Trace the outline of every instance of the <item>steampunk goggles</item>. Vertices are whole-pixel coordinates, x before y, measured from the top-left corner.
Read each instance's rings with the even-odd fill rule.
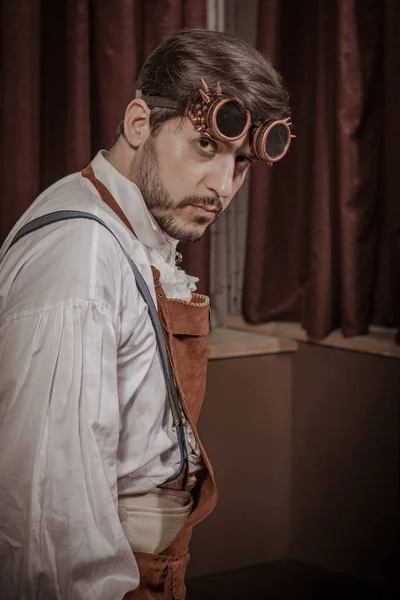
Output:
[[[261,120],[252,121],[250,113],[237,99],[223,97],[221,86],[218,81],[214,94],[210,91],[205,81],[201,80],[203,85],[199,90],[202,99],[188,111],[188,116],[197,131],[220,141],[232,142],[241,139],[250,129],[250,140],[251,152],[255,158],[266,161],[270,166],[282,159],[288,151],[293,137],[291,129],[291,122],[290,118],[279,120],[262,122]],[[136,98],[143,98],[146,102],[150,109],[156,107],[170,109],[177,109],[177,103],[167,98],[156,96],[143,96],[139,89],[136,93]]]

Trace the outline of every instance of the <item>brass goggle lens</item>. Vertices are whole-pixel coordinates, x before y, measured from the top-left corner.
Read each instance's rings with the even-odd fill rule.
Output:
[[[236,141],[245,135],[250,127],[251,121],[250,113],[243,108],[236,100],[229,99],[217,100],[210,107],[207,116],[207,122],[208,128],[212,136],[218,139],[226,141]]]

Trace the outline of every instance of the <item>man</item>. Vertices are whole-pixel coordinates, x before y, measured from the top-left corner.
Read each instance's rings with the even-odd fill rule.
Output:
[[[212,470],[195,428],[205,390],[209,299],[194,293],[196,280],[175,265],[177,241],[197,241],[227,207],[242,184],[250,163],[259,158],[273,164],[287,152],[291,138],[285,87],[269,62],[244,42],[232,36],[204,30],[186,30],[165,41],[148,59],[138,78],[135,97],[128,106],[115,143],[108,152],[101,151],[87,168],[54,184],[37,198],[9,235],[0,253],[0,582],[3,599],[118,600],[124,598],[182,600],[185,596],[184,578],[192,527],[212,511],[217,497]]]

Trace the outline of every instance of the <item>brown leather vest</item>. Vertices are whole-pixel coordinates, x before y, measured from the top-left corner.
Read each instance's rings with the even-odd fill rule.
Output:
[[[159,272],[152,266],[159,315],[163,328],[177,385],[180,401],[186,417],[191,426],[202,453],[205,468],[193,491],[195,507],[182,530],[168,548],[158,555],[135,553],[140,575],[140,586],[125,596],[125,600],[152,600],[156,598],[166,600],[184,600],[186,595],[185,586],[185,573],[189,558],[189,544],[194,526],[212,512],[218,499],[212,467],[201,442],[196,427],[205,394],[208,354],[209,310],[209,297],[194,293],[191,302],[178,299],[167,299],[159,280]],[[123,211],[104,184],[95,178],[91,165],[81,172],[94,185],[103,201],[113,210],[131,232],[135,235],[133,228]]]

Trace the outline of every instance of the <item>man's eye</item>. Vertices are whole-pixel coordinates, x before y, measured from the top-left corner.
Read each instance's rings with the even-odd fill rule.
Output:
[[[216,145],[210,140],[205,138],[203,138],[197,141],[197,142],[201,150],[206,153],[210,155],[215,153],[217,149]]]
[[[242,167],[245,168],[250,165],[254,162],[253,158],[243,155],[238,155],[236,158],[236,163]]]
[[[248,156],[244,156],[244,154],[238,154],[240,155],[236,157],[236,162],[240,165],[247,167],[247,165],[251,165],[251,164],[253,161],[253,159]]]

